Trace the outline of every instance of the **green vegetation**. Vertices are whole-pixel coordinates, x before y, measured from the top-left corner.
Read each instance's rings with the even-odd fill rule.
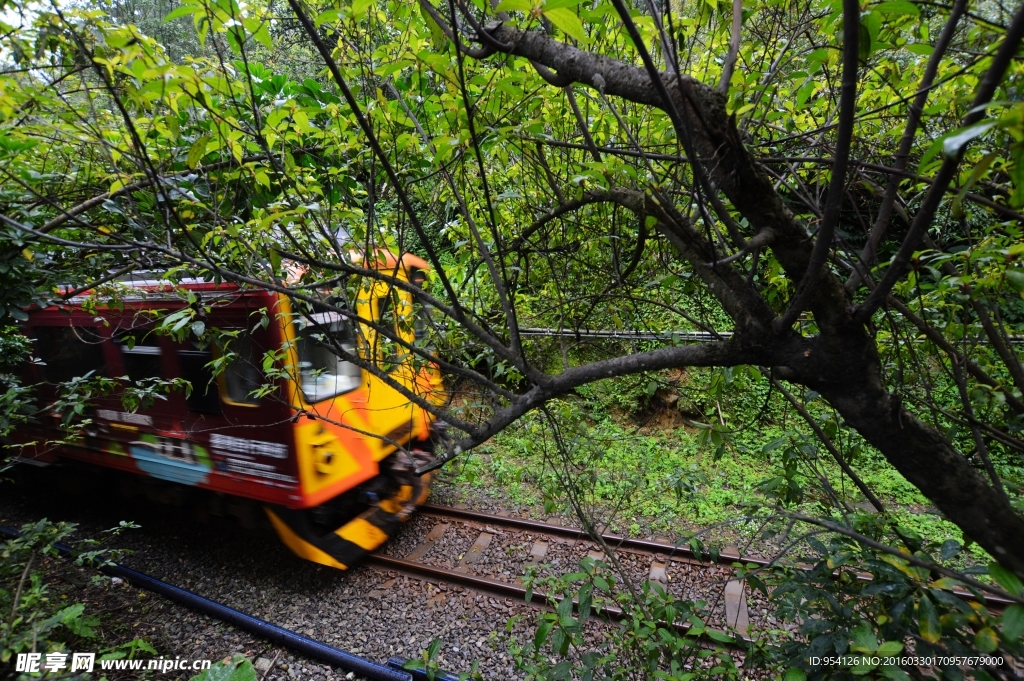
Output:
[[[947,579],[1023,603],[1019,580],[1024,574],[1024,365],[1015,347],[1024,333],[1024,112],[1023,9],[998,3],[826,0],[711,0],[693,3],[553,0],[268,2],[206,0],[41,6],[9,0],[0,29],[0,349],[16,358],[35,351],[17,327],[35,306],[123,305],[125,273],[154,270],[173,284],[193,276],[278,291],[300,309],[326,309],[352,319],[359,281],[370,276],[415,295],[423,324],[415,341],[402,340],[402,319],[363,320],[400,355],[439,366],[448,378],[452,400],[432,410],[452,427],[434,465],[459,466],[454,483],[503,487],[512,499],[632,533],[695,529],[752,517],[732,538],[762,543],[788,528],[805,539],[794,551],[818,562],[818,572],[748,576],[750,585],[773,578],[797,634],[747,659],[774,674],[798,664],[788,681],[829,676],[900,676],[888,670],[834,670],[797,659],[796,647],[836,651],[997,652],[1019,662],[1019,609],[1000,616],[961,607]],[[55,411],[73,439],[97,396],[119,394],[130,411],[182,385],[176,376],[139,384],[124,377],[78,376],[60,385],[31,385],[10,363],[2,367],[0,434],[17,454],[17,423]],[[562,679],[573,664],[621,678],[644,648],[636,673],[688,679],[699,652],[650,618],[697,611],[645,591],[620,604],[638,616],[610,656],[522,664],[536,677]],[[211,303],[179,290],[188,307],[152,318],[158,332],[202,344],[228,341],[204,322]],[[423,289],[364,265],[382,250],[421,253],[433,271]],[[362,351],[336,344],[335,353],[388,381],[394,363],[377,361],[364,338]],[[256,395],[279,395],[283,349],[268,348],[257,367],[266,379]],[[556,655],[577,655],[581,628],[560,614]],[[887,588],[877,594],[852,581],[830,582],[831,570],[873,572]],[[978,680],[1009,676],[1009,666],[969,669]],[[959,681],[965,670],[945,666],[934,673]],[[700,343],[672,339],[687,332],[706,332]]]
[[[772,502],[779,483],[784,448],[794,442],[813,451],[814,464],[835,486],[843,500],[866,508],[862,494],[845,478],[837,464],[815,448],[812,440],[798,430],[800,423],[781,424],[785,416],[776,399],[762,415],[763,401],[752,410],[727,402],[722,409],[728,425],[739,422],[735,431],[726,430],[721,453],[709,442],[710,427],[645,425],[643,416],[624,414],[622,418],[610,417],[600,404],[582,400],[574,405],[575,417],[586,423],[586,436],[597,453],[588,464],[594,474],[593,499],[600,507],[594,513],[614,531],[636,536],[658,535],[679,536],[701,531],[706,540],[719,544],[729,543],[764,551],[756,540],[757,525],[743,522],[742,517]],[[547,425],[538,417],[526,417],[465,457],[443,477],[443,492],[457,500],[489,495],[536,513],[572,513],[544,452],[537,445]],[[921,536],[937,539],[962,536],[958,528],[932,509],[927,499],[882,457],[868,447],[858,465],[859,474],[884,501],[895,524]],[[808,514],[833,505],[809,478],[813,474],[802,467],[796,480],[802,502],[795,507]],[[661,418],[679,423],[677,407],[662,407],[648,422]],[[986,554],[974,544],[975,560],[987,560]],[[744,403],[753,390],[736,391]],[[768,421],[773,415],[781,419],[777,424]]]
[[[0,670],[14,678],[37,678],[46,674],[65,676],[72,670],[72,651],[93,651],[97,660],[114,660],[134,657],[139,652],[156,655],[157,651],[144,639],[118,640],[125,634],[110,615],[93,614],[97,608],[72,600],[85,595],[79,590],[91,585],[93,598],[108,580],[96,573],[90,584],[82,573],[68,573],[66,563],[60,559],[58,545],[75,532],[74,524],[48,522],[44,520],[22,526],[19,537],[4,540],[0,547],[0,609],[5,615],[0,622]],[[98,541],[88,540],[82,544],[88,550],[77,553],[73,565],[95,567],[113,559],[114,552],[98,548]],[[18,654],[38,653],[36,673],[22,674],[15,668]],[[120,527],[107,531],[108,535],[115,536],[133,525],[123,522]],[[60,668],[45,670],[48,654]],[[82,674],[71,673],[69,678],[80,678]],[[104,638],[99,634],[105,627],[108,632]]]

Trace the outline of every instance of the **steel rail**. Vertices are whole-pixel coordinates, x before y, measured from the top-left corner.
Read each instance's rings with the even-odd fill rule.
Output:
[[[467,509],[427,503],[418,509],[419,513],[441,517],[456,518],[468,521],[518,530],[562,537],[575,540],[590,539],[589,535],[582,529],[530,520],[490,514]],[[601,534],[602,541],[618,549],[660,555],[667,554],[670,560],[702,565],[712,563],[730,568],[734,563],[751,564],[764,568],[779,564],[775,561],[727,552],[720,552],[717,559],[705,560],[697,557],[691,549],[657,541],[630,538],[609,534]],[[1002,610],[1014,603],[1010,600],[994,595],[984,596],[984,602]],[[950,592],[965,601],[978,601],[972,592],[956,589]],[[871,574],[857,573],[858,580],[865,582],[873,581]],[[797,564],[798,568],[810,571],[811,567],[805,564]]]
[[[418,508],[418,512],[423,514],[457,518],[515,529],[557,536],[577,540],[590,538],[585,530],[531,520],[488,514],[472,510],[427,503]],[[713,563],[730,566],[735,562],[766,567],[772,566],[772,561],[726,552],[720,553],[718,559],[702,560],[689,548],[651,540],[635,539],[612,534],[601,534],[602,540],[610,546],[629,551],[657,554],[667,554],[672,557],[681,555],[695,563]]]
[[[393,557],[373,554],[364,561],[367,565],[394,571],[414,577],[442,583],[452,584],[499,596],[520,598],[526,603],[540,607],[549,606],[549,602],[560,603],[565,599],[560,596],[550,596],[541,591],[528,589],[520,584],[502,581],[480,576]],[[746,635],[730,633],[708,627],[705,632],[715,632],[717,639],[702,633],[698,638],[707,639],[715,643],[735,647],[742,647],[738,640],[749,642],[754,640]],[[591,610],[598,615],[603,615],[615,620],[622,620],[627,616],[620,607],[604,605],[592,605]],[[691,622],[678,622],[671,625],[678,631],[686,633],[692,629]],[[578,599],[572,599],[573,611],[578,613]],[[525,600],[529,593],[531,601]],[[720,640],[724,637],[731,640]]]

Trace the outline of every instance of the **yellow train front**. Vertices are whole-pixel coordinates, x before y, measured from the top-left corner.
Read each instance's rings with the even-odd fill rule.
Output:
[[[437,367],[386,335],[423,346],[426,313],[407,289],[387,279],[418,286],[430,271],[426,262],[408,253],[399,258],[382,251],[369,265],[387,277],[363,281],[347,312],[336,305],[306,304],[300,312],[284,294],[196,280],[174,283],[153,279],[124,282],[119,304],[97,308],[86,294],[62,306],[32,312],[24,330],[34,343],[36,361],[26,367],[26,380],[36,384],[41,403],[56,403],[60,384],[76,377],[103,375],[143,385],[155,379],[185,378],[193,387],[190,394],[177,390],[139,411],[125,411],[120,393],[101,398],[87,413],[82,434],[68,442],[60,425],[69,419],[51,408],[20,430],[21,459],[41,466],[71,460],[130,472],[139,491],[166,486],[179,498],[204,489],[229,506],[245,500],[260,504],[283,542],[301,558],[344,569],[381,545],[428,495],[430,475],[416,476],[415,469],[431,459],[433,417],[404,392],[439,405],[446,399]],[[214,343],[156,333],[157,320],[198,310],[204,327],[215,329],[226,342]],[[364,367],[341,359],[332,346],[359,358]],[[372,364],[384,377],[365,369]]]

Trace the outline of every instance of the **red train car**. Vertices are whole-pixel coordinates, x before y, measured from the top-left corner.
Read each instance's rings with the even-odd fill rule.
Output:
[[[85,414],[84,435],[60,444],[62,415],[50,410],[20,430],[21,460],[43,465],[67,458],[135,474],[140,487],[146,478],[172,483],[171,490],[204,489],[231,500],[247,499],[261,504],[282,541],[301,557],[343,569],[379,546],[427,495],[430,478],[413,472],[431,456],[432,415],[401,390],[438,405],[446,398],[437,368],[415,357],[398,339],[413,344],[424,335],[423,313],[407,289],[385,280],[365,280],[345,314],[335,306],[306,305],[302,313],[293,310],[288,296],[266,290],[192,280],[175,283],[139,279],[120,283],[119,302],[96,305],[89,295],[78,296],[66,305],[32,312],[24,330],[34,343],[36,361],[27,370],[42,405],[57,402],[59,385],[77,377],[103,375],[141,385],[153,380],[186,379],[192,391],[176,390],[138,411],[125,410],[120,394],[99,398]],[[216,330],[221,342],[199,342],[194,335],[157,333],[156,321],[184,310],[201,310],[204,327]],[[416,284],[426,277],[430,267],[417,256],[384,254],[375,266],[400,282]],[[387,380],[344,358],[346,354],[385,369]],[[391,339],[373,327],[387,324],[396,330]]]

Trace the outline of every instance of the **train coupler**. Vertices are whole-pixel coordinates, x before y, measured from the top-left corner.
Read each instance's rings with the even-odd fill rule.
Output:
[[[395,492],[332,532],[321,534],[312,525],[307,512],[278,506],[263,506],[278,535],[288,548],[301,558],[332,567],[346,569],[354,565],[385,543],[412,514],[416,507],[424,504],[429,494],[431,474],[415,475],[415,468],[429,461],[431,457],[426,451],[399,451],[392,457],[390,472],[398,484]]]

